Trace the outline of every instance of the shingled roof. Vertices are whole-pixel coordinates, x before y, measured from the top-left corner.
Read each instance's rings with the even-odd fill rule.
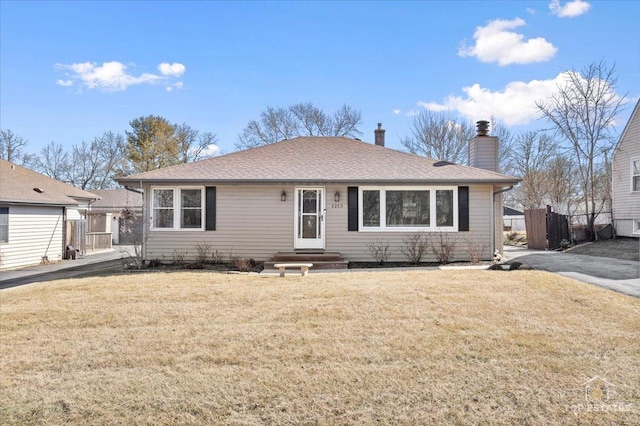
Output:
[[[371,183],[485,183],[509,185],[517,183],[519,179],[494,172],[431,159],[344,137],[300,137],[204,160],[155,170],[117,179],[122,185],[137,186],[141,183],[194,183],[198,182],[227,183],[280,183],[284,182],[309,183],[337,182],[366,184]]]
[[[124,189],[106,189],[102,190],[92,190],[92,192],[102,198],[92,203],[92,211],[108,211],[120,210],[124,208],[130,208],[134,209],[142,207],[142,194]]]
[[[76,206],[87,201],[92,201],[99,198],[97,195],[77,188],[2,159],[0,159],[0,203],[13,204],[47,205],[66,206]]]

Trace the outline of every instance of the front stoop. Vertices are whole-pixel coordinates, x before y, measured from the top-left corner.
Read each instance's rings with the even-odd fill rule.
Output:
[[[273,265],[277,263],[313,263],[313,267],[309,270],[326,269],[348,269],[349,262],[343,259],[339,252],[326,252],[304,251],[300,251],[296,252],[278,252],[268,261],[264,262],[264,269],[276,269]]]

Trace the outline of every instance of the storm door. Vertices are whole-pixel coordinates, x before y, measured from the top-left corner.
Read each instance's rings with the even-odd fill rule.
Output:
[[[295,200],[296,207],[295,216],[295,249],[324,249],[324,244],[325,226],[324,219],[325,215],[324,196],[324,188],[297,188]]]

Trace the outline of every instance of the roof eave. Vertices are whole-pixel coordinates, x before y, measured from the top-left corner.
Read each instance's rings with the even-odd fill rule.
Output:
[[[20,200],[0,200],[0,204],[5,205],[15,205],[36,206],[59,207],[79,207],[79,203],[50,202],[39,202]]]
[[[482,185],[486,184],[510,186],[518,184],[522,179],[513,178],[515,179],[412,179],[248,179],[244,180],[238,179],[152,179],[131,181],[123,180],[118,181],[120,184],[132,187],[139,188],[143,185],[191,185],[214,184],[244,185],[265,184],[315,184],[319,183],[330,184],[357,184],[361,185],[370,184],[423,184],[427,183],[445,185],[473,184]]]

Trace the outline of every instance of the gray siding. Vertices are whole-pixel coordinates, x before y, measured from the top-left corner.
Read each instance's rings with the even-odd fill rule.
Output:
[[[613,205],[614,219],[618,235],[625,236],[638,236],[638,234],[633,235],[633,220],[640,220],[640,192],[631,192],[631,163],[632,159],[640,160],[640,108],[636,107],[634,114],[631,118],[613,156],[612,169],[613,201]]]
[[[293,251],[293,239],[294,197],[293,186],[271,185],[237,186],[233,185],[217,185],[216,198],[216,231],[150,231],[147,240],[146,259],[171,260],[174,254],[183,255],[188,259],[196,258],[196,244],[206,244],[226,255],[232,253],[239,256],[252,258],[258,260],[266,260],[278,251]],[[283,203],[279,197],[283,189],[288,193],[287,200]],[[145,188],[145,193],[150,194],[149,190]]]
[[[292,251],[294,247],[294,185],[217,185],[217,216],[216,231],[150,231],[147,239],[145,256],[147,260],[155,259],[169,261],[177,255],[192,259],[196,256],[196,244],[206,244],[226,255],[230,253],[262,261],[267,260],[279,251]],[[347,224],[347,185],[324,185],[326,192],[326,247],[326,251],[338,251],[349,261],[372,261],[366,245],[381,238],[390,244],[390,261],[406,261],[401,251],[403,239],[411,233],[379,232],[349,232]],[[469,235],[487,245],[484,258],[491,258],[492,185],[470,186],[470,232],[446,234],[457,241],[456,259],[469,259],[465,247],[465,238]],[[279,199],[283,189],[288,193],[286,203]],[[336,189],[341,195],[340,203],[333,202]],[[434,254],[430,252],[424,261],[435,261]],[[144,193],[150,194],[148,186]]]
[[[46,207],[12,206],[9,209],[9,232],[8,243],[0,243],[0,269],[14,268],[41,263],[43,256],[47,256],[49,261],[57,261],[62,259],[63,249],[63,207]]]
[[[498,146],[499,142],[497,137],[487,136],[476,136],[470,141],[469,148],[469,164],[470,166],[492,171],[498,171]]]
[[[327,236],[326,247],[328,251],[338,251],[349,261],[374,261],[368,251],[367,245],[379,239],[389,244],[389,261],[407,261],[402,251],[404,239],[412,234],[408,232],[347,232],[347,207],[345,198],[342,207],[332,209],[330,202],[327,214]],[[470,232],[442,233],[445,238],[456,239],[456,253],[455,258],[459,260],[468,259],[468,255],[464,246],[466,242],[465,238],[470,235],[475,239],[485,243],[487,247],[484,255],[486,259],[491,257],[490,241],[491,235],[490,229],[491,207],[490,200],[491,186],[471,186],[469,195],[470,211]],[[335,187],[330,186],[326,189],[329,194],[333,194],[336,188],[340,190],[341,194],[346,194],[346,187]],[[423,261],[435,261],[435,255],[429,250]],[[439,238],[440,233],[430,233],[429,238],[433,240]]]

